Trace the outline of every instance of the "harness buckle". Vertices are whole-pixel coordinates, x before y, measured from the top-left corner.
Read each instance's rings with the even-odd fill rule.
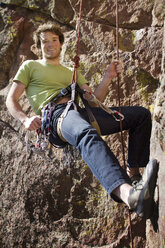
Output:
[[[68,94],[69,92],[70,91],[66,88],[63,88],[61,91],[62,96],[64,96]]]
[[[124,115],[117,111],[115,111],[114,114],[112,114],[115,120],[117,121],[124,120]],[[116,116],[115,117],[115,115],[116,115]]]

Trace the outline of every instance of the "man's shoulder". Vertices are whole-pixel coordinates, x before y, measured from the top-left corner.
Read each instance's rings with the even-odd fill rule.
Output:
[[[36,70],[34,69],[41,70],[42,70],[44,65],[42,63],[40,60],[28,60],[24,61],[21,65],[20,69],[31,71]]]
[[[40,63],[39,60],[26,60],[21,64],[24,65],[30,65],[39,64]]]
[[[63,64],[61,64],[61,66],[64,70],[73,71],[73,67]]]
[[[62,64],[60,65],[64,68],[63,69],[73,73],[74,69],[74,67],[69,65]],[[81,68],[80,67],[78,68],[77,69],[78,74],[81,74],[82,72]]]

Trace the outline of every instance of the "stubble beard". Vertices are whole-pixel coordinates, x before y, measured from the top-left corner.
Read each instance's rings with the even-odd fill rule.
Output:
[[[45,58],[51,60],[56,60],[60,58],[60,55],[50,56],[52,55],[45,55]]]
[[[49,53],[45,54],[45,58],[51,60],[55,60],[60,58],[61,51],[60,51],[54,55],[49,54],[51,55],[47,54]]]

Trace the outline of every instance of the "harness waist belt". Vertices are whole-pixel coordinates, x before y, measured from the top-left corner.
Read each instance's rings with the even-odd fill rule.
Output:
[[[56,95],[56,96],[50,101],[54,103],[58,100],[60,100],[58,99],[67,95],[70,95],[71,93],[71,85],[70,85],[67,87],[62,89],[61,92]]]

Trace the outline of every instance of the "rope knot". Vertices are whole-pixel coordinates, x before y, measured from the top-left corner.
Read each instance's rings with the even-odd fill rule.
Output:
[[[79,60],[80,62],[80,57],[77,55],[76,55],[73,60],[75,64],[75,68],[76,68],[80,67]]]

